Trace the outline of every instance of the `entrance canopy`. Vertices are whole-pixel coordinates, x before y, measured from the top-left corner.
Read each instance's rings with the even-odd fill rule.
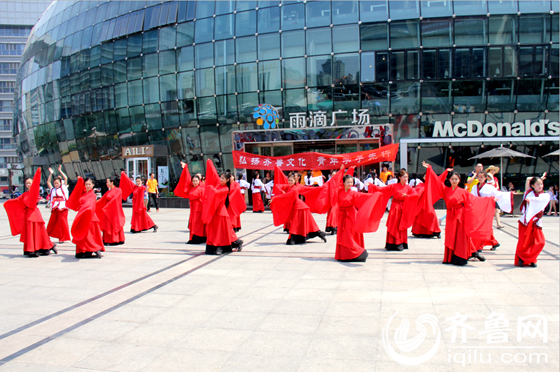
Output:
[[[360,166],[382,162],[392,162],[395,160],[399,146],[398,144],[391,144],[373,150],[334,155],[315,152],[306,152],[283,156],[262,156],[240,151],[233,151],[234,168],[243,169],[273,170],[278,165],[282,170],[324,170],[337,169],[344,164],[346,168],[352,166]]]

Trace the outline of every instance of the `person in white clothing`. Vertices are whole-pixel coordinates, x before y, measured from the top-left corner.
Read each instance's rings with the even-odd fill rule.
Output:
[[[264,212],[264,205],[262,200],[261,191],[263,191],[264,186],[260,178],[260,174],[257,172],[254,179],[253,179],[251,187],[253,203],[253,213],[260,213]]]
[[[69,194],[67,186],[68,178],[62,171],[62,165],[58,165],[58,170],[61,176],[56,176],[51,184],[51,181],[54,173],[52,168],[48,168],[50,173],[47,181],[47,185],[50,189],[51,215],[47,227],[47,234],[51,237],[58,238],[60,243],[71,240],[68,222],[68,210],[66,206],[66,201],[68,200]],[[62,179],[63,176],[64,182]]]
[[[418,174],[416,173],[412,173],[412,176],[410,182],[409,180],[409,184],[411,187],[415,187],[418,186],[418,185],[423,183],[423,181],[422,180],[418,178]]]

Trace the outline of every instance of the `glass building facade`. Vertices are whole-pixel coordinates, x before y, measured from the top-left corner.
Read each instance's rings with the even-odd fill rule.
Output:
[[[151,167],[168,166],[171,184],[180,176],[180,160],[187,161],[192,171],[204,171],[204,160],[212,158],[219,167],[232,169],[233,132],[259,129],[253,117],[254,108],[266,102],[280,111],[279,128],[289,128],[291,114],[324,111],[330,120],[334,112],[348,112],[337,117],[337,125],[352,125],[352,110],[367,110],[373,124],[393,124],[393,142],[401,142],[400,163],[411,171],[420,170],[424,158],[439,169],[451,166],[470,172],[474,162],[468,158],[499,144],[533,155],[535,159],[506,161],[506,178],[546,171],[558,174],[558,158],[541,158],[558,147],[559,95],[559,3],[555,1],[131,1],[54,1],[35,26],[23,54],[16,84],[13,131],[29,173],[35,167],[63,163],[70,178],[89,173],[102,180],[128,167],[122,148],[155,145],[161,150],[151,160]],[[535,131],[515,137],[515,123],[536,123]],[[467,122],[479,122],[485,131],[466,134]],[[484,124],[495,123],[501,129],[495,133]]]

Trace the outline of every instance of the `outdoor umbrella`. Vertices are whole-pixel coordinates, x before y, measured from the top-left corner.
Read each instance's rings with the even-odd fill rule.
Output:
[[[547,154],[542,157],[552,156],[557,155],[555,156],[560,156],[560,149],[558,150],[557,150],[548,154]]]
[[[534,158],[534,157],[511,149],[501,146],[477,155],[473,157],[469,158],[469,160],[473,159],[484,158],[500,158],[500,184],[503,188],[503,175],[502,158],[524,157],[527,158]]]

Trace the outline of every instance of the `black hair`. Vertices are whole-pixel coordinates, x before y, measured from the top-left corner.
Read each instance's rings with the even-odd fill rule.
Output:
[[[114,186],[118,187],[119,183],[119,178],[117,177],[111,177],[106,179],[108,180],[112,183],[113,183]]]
[[[529,183],[530,187],[533,191],[536,195],[536,193],[533,186],[534,186],[535,183],[540,180],[542,183],[542,179],[539,177],[532,177]],[[544,189],[544,182],[543,184],[543,191]]]
[[[152,171],[150,174],[151,177],[151,175],[155,175],[154,171],[153,173]]]
[[[95,179],[94,181],[93,177],[87,177],[85,178],[84,179],[84,184],[88,181],[90,181],[95,187]]]
[[[231,184],[231,174],[229,171],[225,171],[227,172],[222,173],[221,177],[222,176],[227,180],[226,184],[229,191]],[[229,196],[230,195],[226,196],[225,205],[226,208],[230,207],[229,206]]]
[[[259,178],[260,180],[260,174],[257,170],[254,174],[254,179],[255,179]]]
[[[465,186],[464,181],[465,177],[457,172],[456,171],[452,171],[450,172],[449,172],[446,179],[444,183],[446,187],[451,187],[450,178],[454,176],[457,176],[459,179],[459,183],[457,187],[462,188],[466,187]]]
[[[136,180],[140,179],[142,182],[142,178],[139,176],[135,178],[137,179]]]
[[[347,179],[351,179],[353,183],[354,186],[354,179],[350,174],[349,176],[348,174],[344,176],[342,181],[343,183],[344,184]]]
[[[200,177],[198,175],[194,175],[191,179],[191,183],[193,179],[194,181],[195,178],[199,180],[200,182]]]
[[[415,172],[411,174],[411,178],[414,179],[415,179],[419,178],[417,173]]]
[[[402,178],[405,174],[408,175],[408,171],[407,173],[406,169],[403,168],[398,172],[397,177],[398,181],[400,182],[401,176]]]
[[[243,175],[244,174],[240,173],[238,175],[238,180],[242,180],[243,179]]]
[[[312,172],[311,171],[307,171],[307,177],[310,178],[311,178],[312,174]]]
[[[53,184],[54,186],[54,181],[58,180],[61,184],[62,186],[62,180],[61,176],[55,176],[53,180]]]

